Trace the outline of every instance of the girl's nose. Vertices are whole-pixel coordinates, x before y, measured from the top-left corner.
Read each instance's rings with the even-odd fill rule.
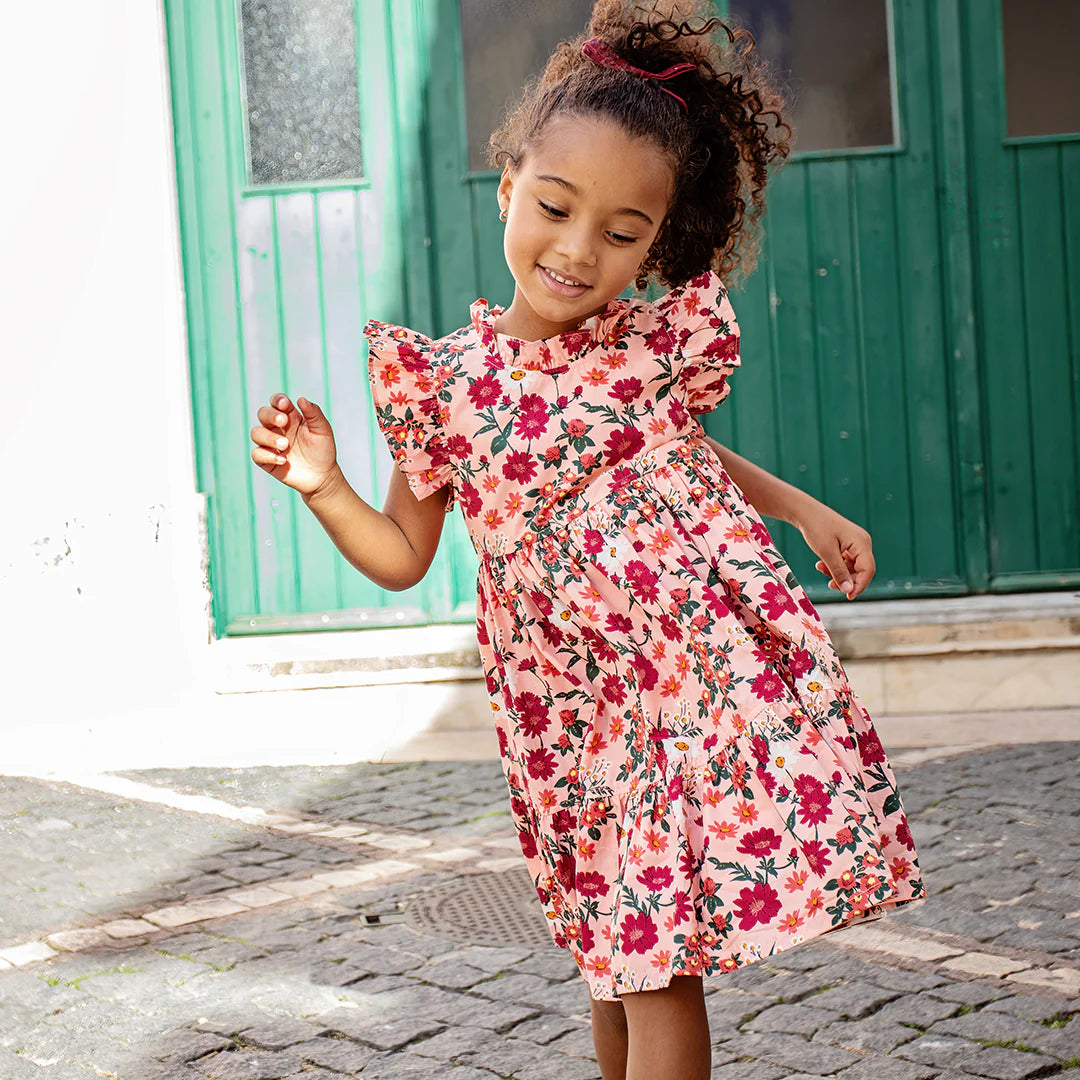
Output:
[[[584,228],[560,230],[559,238],[556,247],[557,253],[573,264],[588,267],[595,265],[596,257],[593,239],[590,232]]]

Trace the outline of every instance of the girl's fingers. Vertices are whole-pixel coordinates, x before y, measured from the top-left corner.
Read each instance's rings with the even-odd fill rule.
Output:
[[[289,446],[288,440],[278,432],[269,430],[261,426],[257,426],[251,429],[251,438],[259,446],[270,448],[280,453],[288,452]]]
[[[272,467],[278,465],[284,464],[288,461],[285,457],[263,447],[254,447],[251,453],[252,460],[257,464],[262,465],[266,465]]]
[[[257,415],[258,420],[266,427],[273,427],[284,431],[288,425],[288,419],[286,415],[278,410],[267,406],[263,406],[258,410]]]

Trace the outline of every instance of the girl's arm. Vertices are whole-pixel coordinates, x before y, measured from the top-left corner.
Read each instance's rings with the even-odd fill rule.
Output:
[[[392,591],[402,591],[415,585],[424,577],[435,555],[443,526],[450,489],[449,485],[422,500],[416,499],[400,469],[393,470],[383,512],[365,502],[352,488],[336,464],[327,479],[316,491],[301,496],[341,553],[352,566],[378,585]]]
[[[863,591],[875,574],[871,537],[867,531],[814,498],[749,461],[706,435],[705,439],[716,452],[726,472],[758,513],[790,523],[799,529],[808,545],[820,557],[815,568],[830,577],[829,588],[840,590],[851,600]]]
[[[344,557],[359,571],[383,588],[400,592],[421,581],[434,556],[442,530],[447,501],[451,492],[449,485],[420,501],[414,496],[403,473],[395,467],[382,513],[361,499],[347,482],[337,461],[336,444],[329,421],[317,404],[301,396],[294,405],[285,394],[278,394],[256,412],[259,424],[251,429],[252,460],[268,474],[298,492]]]

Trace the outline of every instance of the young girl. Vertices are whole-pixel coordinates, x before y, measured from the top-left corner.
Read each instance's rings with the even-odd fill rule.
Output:
[[[502,170],[498,199],[515,291],[509,308],[476,300],[465,326],[439,339],[373,320],[365,328],[376,417],[398,464],[381,513],[356,496],[336,464],[334,435],[318,404],[277,394],[259,410],[252,460],[302,496],[348,561],[380,586],[399,591],[419,583],[434,557],[446,512],[459,505],[478,557],[477,633],[516,831],[554,941],[571,952],[589,989],[597,1056],[605,1080],[709,1077],[711,1048],[701,981],[926,895],[893,770],[813,606],[772,541],[762,514],[795,523],[836,587],[854,599],[875,573],[869,535],[862,528],[705,436],[698,417],[724,401],[740,359],[738,329],[723,279],[737,263],[735,249],[762,210],[767,164],[786,155],[790,130],[779,119],[742,31],[718,43],[719,20],[694,19],[690,2],[635,18],[618,0],[598,3],[584,37],[560,45],[488,149]],[[641,289],[652,279],[674,287],[654,303],[619,298],[632,281]]]

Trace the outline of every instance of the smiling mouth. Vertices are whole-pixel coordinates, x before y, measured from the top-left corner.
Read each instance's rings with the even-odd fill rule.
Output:
[[[565,285],[569,286],[590,287],[585,283],[577,279],[560,274],[545,266],[541,265],[541,268],[555,280]]]

